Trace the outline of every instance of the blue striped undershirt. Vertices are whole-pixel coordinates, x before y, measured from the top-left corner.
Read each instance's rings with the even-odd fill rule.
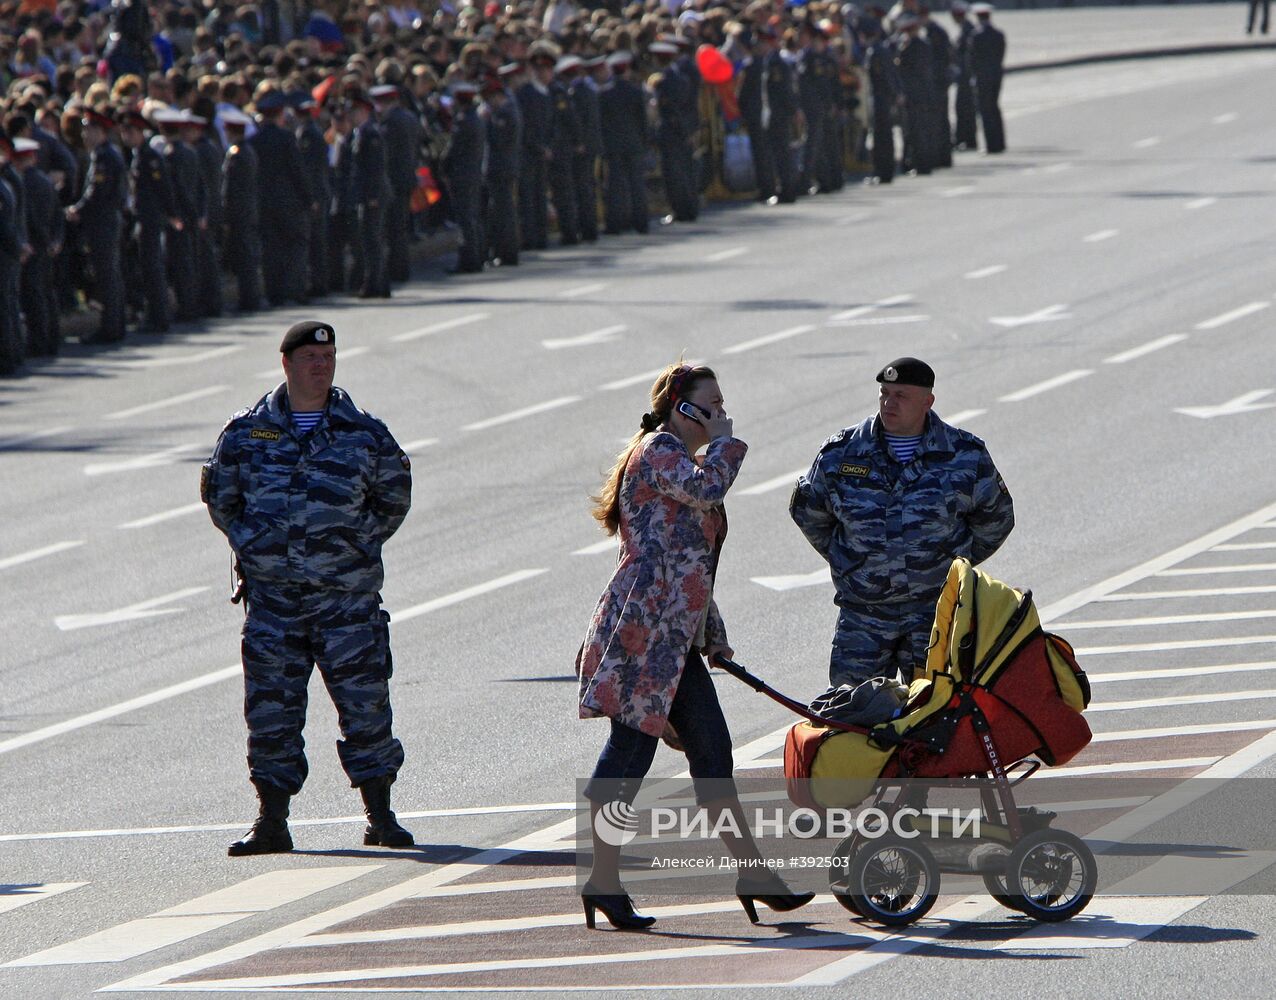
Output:
[[[886,433],[884,437],[893,455],[901,463],[905,464],[911,461],[919,446],[922,439],[922,434],[909,436],[893,435]]]
[[[323,410],[318,411],[292,412],[292,418],[293,422],[298,432],[302,435],[309,433],[318,423],[323,415]]]

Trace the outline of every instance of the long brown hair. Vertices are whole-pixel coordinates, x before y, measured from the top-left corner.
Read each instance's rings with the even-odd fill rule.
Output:
[[[681,362],[667,367],[657,377],[651,389],[651,411],[642,415],[640,429],[618,455],[615,463],[607,475],[600,493],[590,498],[593,502],[592,515],[602,526],[607,535],[612,536],[619,530],[620,510],[620,493],[625,471],[634,451],[648,434],[652,433],[669,420],[677,403],[684,398],[702,381],[716,379],[715,371],[705,366],[691,366]]]

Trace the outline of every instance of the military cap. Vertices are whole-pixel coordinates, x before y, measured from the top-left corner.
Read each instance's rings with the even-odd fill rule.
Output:
[[[648,52],[655,55],[676,55],[678,51],[677,47],[671,43],[656,41],[651,44],[648,48]]]
[[[22,137],[16,137],[11,140],[12,153],[14,156],[33,155],[39,152],[40,146],[39,142]]]
[[[382,84],[369,89],[369,95],[376,101],[398,100],[399,96],[399,88],[393,84]]]
[[[184,125],[207,126],[207,119],[194,113],[188,109],[184,109],[179,114],[180,123]]]
[[[950,11],[954,13],[963,13],[969,10],[970,4],[965,0],[953,0],[950,4]]]
[[[262,113],[268,113],[284,109],[288,103],[287,99],[283,93],[278,91],[269,91],[260,98],[256,103],[257,110]]]
[[[151,116],[153,122],[158,126],[179,125],[183,122],[184,117],[181,111],[165,106],[154,111]]]
[[[596,55],[583,59],[582,64],[585,69],[591,70],[596,68],[605,64],[607,60],[603,55]]]
[[[555,65],[555,72],[559,74],[569,73],[581,68],[583,62],[579,56],[572,54],[568,54],[559,59]]]
[[[371,110],[375,110],[375,104],[366,92],[360,89],[356,89],[347,93],[346,98],[347,104],[351,106],[356,105],[361,105]]]
[[[915,15],[908,12],[904,12],[894,19],[893,23],[894,29],[902,31],[912,29],[920,26],[920,19]]]
[[[935,380],[934,372],[929,365],[913,357],[902,357],[891,362],[877,374],[876,381],[883,384],[904,385],[933,389]]]
[[[776,39],[777,35],[776,31],[769,23],[763,23],[755,26],[753,33],[756,38]]]
[[[299,111],[308,110],[314,106],[315,102],[312,96],[307,91],[295,91],[287,94],[286,99],[289,106]]]
[[[220,119],[223,126],[246,128],[251,123],[251,119],[247,114],[237,109],[229,108],[220,112]]]
[[[92,108],[86,108],[83,112],[81,122],[85,126],[92,125],[110,131],[114,126],[115,122],[109,115]]]
[[[139,108],[132,107],[121,110],[117,116],[117,123],[122,126],[127,126],[144,129],[150,126],[145,116]]]
[[[973,14],[980,15],[991,15],[994,8],[991,3],[981,2],[973,4],[970,9]]]
[[[510,62],[499,67],[497,73],[500,78],[508,78],[522,71],[523,67],[520,62]]]
[[[484,77],[480,90],[482,96],[487,97],[504,92],[505,87],[503,82],[499,75],[490,73]]]
[[[281,353],[287,354],[297,348],[308,345],[330,345],[335,346],[335,332],[332,326],[321,321],[311,320],[305,320],[297,323],[290,327],[283,339],[280,346]]]
[[[633,60],[632,54],[627,51],[616,51],[609,55],[606,59],[608,65],[612,67],[622,66],[627,66],[631,64]]]
[[[449,86],[449,91],[454,98],[470,98],[477,94],[479,90],[478,86],[473,82],[466,80],[458,80]]]

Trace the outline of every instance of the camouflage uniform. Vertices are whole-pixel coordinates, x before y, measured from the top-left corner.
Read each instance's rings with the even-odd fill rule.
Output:
[[[310,433],[297,437],[283,384],[252,407],[239,412],[228,422],[201,477],[201,495],[216,526],[227,535],[245,581],[247,612],[242,641],[250,777],[295,795],[308,774],[302,739],[308,680],[316,662],[336,707],[343,739],[336,744],[341,762],[354,787],[381,775],[395,776],[403,761],[402,745],[392,735],[388,683],[391,671],[387,613],[381,609],[382,545],[399,527],[410,508],[410,462],[383,423],[355,406],[343,389],[333,388],[324,416]]]
[[[964,557],[977,564],[996,552],[1015,524],[1012,499],[981,439],[947,424],[932,412],[915,455],[906,465],[896,461],[884,439],[879,416],[833,435],[822,447],[810,471],[798,480],[790,501],[790,514],[812,545],[830,564],[840,613],[829,667],[832,684],[853,683],[875,676],[890,676],[898,666],[907,680],[914,664],[924,662],[935,605],[953,557]]]

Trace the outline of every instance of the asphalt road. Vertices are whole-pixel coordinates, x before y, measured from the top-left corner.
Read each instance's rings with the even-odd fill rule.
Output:
[[[603,739],[601,724],[576,722],[571,662],[611,562],[587,513],[588,495],[643,411],[651,373],[680,354],[714,364],[749,455],[730,501],[731,531],[715,592],[739,659],[794,696],[822,689],[835,610],[818,560],[786,517],[788,486],[830,433],[872,411],[877,367],[901,353],[923,356],[938,370],[937,410],[986,438],[1016,501],[1019,527],[986,569],[1026,588],[1097,678],[1092,745],[1074,766],[1133,768],[1132,775],[1272,777],[1276,719],[1264,672],[1271,664],[1276,501],[1264,460],[1276,444],[1271,255],[1275,121],[1252,100],[1271,84],[1271,56],[1235,55],[1019,76],[1006,96],[1010,154],[961,157],[953,171],[776,208],[733,206],[707,212],[698,224],[534,257],[516,271],[446,281],[431,273],[384,305],[337,301],[316,310],[339,330],[338,382],[385,421],[414,457],[414,510],[386,551],[397,728],[409,754],[394,801],[423,846],[413,853],[361,849],[357,799],[336,765],[334,714],[317,680],[311,689],[310,780],[294,804],[296,855],[230,860],[223,850],[251,821],[227,547],[197,505],[198,469],[225,418],[273,385],[280,331],[307,313],[286,310],[109,352],[77,351],[21,381],[0,384],[0,504],[7,513],[0,562],[8,626],[1,654],[0,994],[25,998],[84,996],[102,987],[214,990],[333,985],[544,990],[700,984],[716,996],[792,996],[791,983],[900,995],[1048,993],[1057,996],[1268,996],[1271,882],[1199,849],[1189,857],[1207,876],[1189,898],[1147,886],[1116,830],[1179,844],[1151,804],[1115,809],[1086,827],[1105,854],[1107,895],[1049,937],[967,892],[949,893],[911,937],[877,936],[826,903],[754,929],[717,899],[662,913],[656,933],[639,937],[585,932],[573,892],[571,802]],[[767,774],[791,716],[727,677],[717,680],[740,760]],[[662,750],[652,776],[679,775],[682,759]],[[1246,787],[1270,816],[1272,797],[1261,779]]]

